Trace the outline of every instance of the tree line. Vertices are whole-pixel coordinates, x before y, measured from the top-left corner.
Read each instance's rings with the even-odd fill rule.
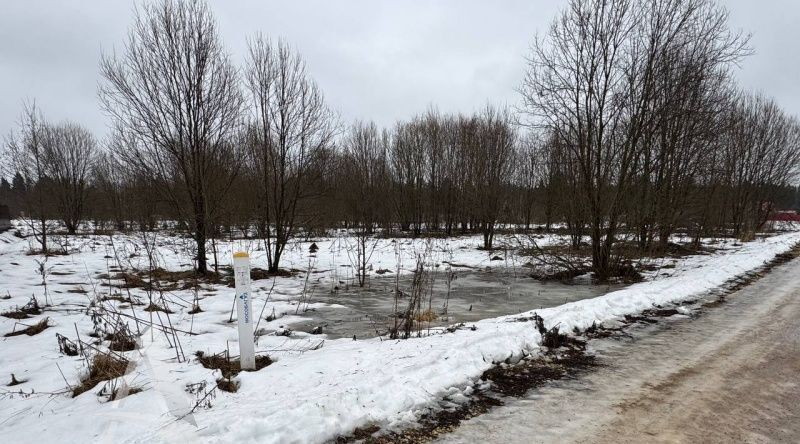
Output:
[[[114,129],[101,143],[77,122],[49,122],[34,102],[25,106],[18,128],[6,138],[4,158],[7,169],[0,195],[29,220],[43,251],[47,251],[48,222],[59,219],[70,233],[75,233],[81,221],[92,220],[98,229],[155,230],[165,220],[174,221],[194,239],[197,271],[208,272],[207,244],[222,236],[255,237],[265,245],[269,270],[278,271],[284,249],[292,238],[334,228],[349,228],[365,239],[380,234],[401,233],[412,236],[481,233],[485,249],[492,249],[499,227],[560,229],[570,236],[572,249],[581,250],[588,239],[593,271],[600,280],[614,276],[620,265],[618,246],[631,240],[643,252],[663,251],[678,230],[699,239],[711,235],[754,236],[774,210],[797,202],[796,176],[800,152],[800,124],[766,96],[741,90],[732,78],[736,65],[749,54],[748,36],[730,29],[726,10],[711,0],[573,0],[531,46],[518,109],[489,105],[471,114],[446,114],[432,108],[386,129],[362,120],[345,126],[330,108],[301,55],[286,42],[259,35],[249,38],[245,64],[236,67],[219,37],[211,10],[203,1],[166,0],[138,7],[122,52],[101,56],[100,102]]]

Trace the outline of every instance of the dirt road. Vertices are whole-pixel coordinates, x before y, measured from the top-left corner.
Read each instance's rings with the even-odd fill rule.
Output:
[[[727,297],[726,303],[705,310],[696,318],[676,316],[653,325],[632,328],[631,338],[593,341],[592,345],[602,366],[571,380],[558,382],[533,391],[527,396],[466,422],[453,433],[442,438],[439,442],[492,442],[515,443],[550,442],[613,443],[626,442],[800,442],[800,259],[776,268],[762,279]]]

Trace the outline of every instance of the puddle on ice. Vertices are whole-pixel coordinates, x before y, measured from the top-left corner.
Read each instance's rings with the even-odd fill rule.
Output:
[[[478,320],[560,305],[565,303],[594,297],[619,289],[623,285],[592,285],[585,282],[578,283],[542,282],[529,278],[523,269],[482,270],[458,271],[452,279],[448,298],[446,273],[441,272],[433,273],[421,307],[423,312],[429,309],[436,314],[436,319],[430,322],[423,322],[423,329],[441,327],[462,322],[473,322]],[[351,285],[342,285],[337,289],[322,285],[315,286],[311,301],[338,305],[305,312],[303,316],[309,319],[291,325],[293,329],[308,332],[320,326],[328,338],[354,337],[363,338],[386,334],[389,327],[394,325],[395,302],[393,295],[395,277],[386,275],[374,278],[363,288]],[[407,293],[411,285],[412,276],[407,275],[400,278],[400,289]],[[399,299],[397,311],[403,311],[408,303],[408,299]]]

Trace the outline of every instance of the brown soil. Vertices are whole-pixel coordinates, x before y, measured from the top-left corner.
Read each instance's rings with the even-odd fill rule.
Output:
[[[416,427],[382,434],[380,426],[372,425],[356,429],[351,435],[338,437],[336,443],[362,442],[368,444],[381,444],[400,443],[407,444],[426,443],[457,428],[461,422],[485,413],[493,408],[503,405],[505,397],[521,397],[531,390],[548,382],[572,375],[595,365],[594,358],[584,353],[585,343],[573,339],[563,340],[567,346],[548,350],[542,355],[523,359],[515,364],[499,363],[483,373],[480,380],[490,383],[490,390],[478,390],[470,398],[469,402],[461,406],[434,411],[421,417]],[[553,329],[555,336],[558,329]]]
[[[242,371],[239,359],[228,359],[225,352],[211,355],[206,355],[203,351],[198,351],[195,355],[200,363],[206,368],[211,369],[219,369],[222,373],[223,378],[230,379]],[[270,357],[266,355],[256,356],[256,371],[266,367],[273,363]]]

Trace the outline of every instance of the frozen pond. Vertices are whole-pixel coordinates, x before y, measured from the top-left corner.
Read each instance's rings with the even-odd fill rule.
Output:
[[[459,271],[451,274],[450,288],[448,292],[448,274],[444,272],[432,273],[422,300],[420,312],[430,311],[435,319],[425,321],[420,324],[423,329],[440,327],[463,322],[472,322],[487,318],[514,314],[534,309],[550,307],[574,301],[595,297],[623,287],[619,285],[592,285],[587,282],[576,283],[542,282],[528,277],[528,271],[523,269],[491,269],[482,270]],[[293,329],[308,332],[319,326],[329,338],[354,337],[363,338],[386,334],[389,328],[394,325],[395,301],[394,296],[395,276],[385,275],[371,280],[364,288],[343,284],[335,287],[319,285],[314,288],[311,301],[337,305],[305,312],[304,316],[311,319],[290,325]],[[412,275],[405,275],[400,278],[399,287],[405,293],[410,292]],[[398,304],[397,311],[403,312],[408,304],[408,298],[400,298]]]

